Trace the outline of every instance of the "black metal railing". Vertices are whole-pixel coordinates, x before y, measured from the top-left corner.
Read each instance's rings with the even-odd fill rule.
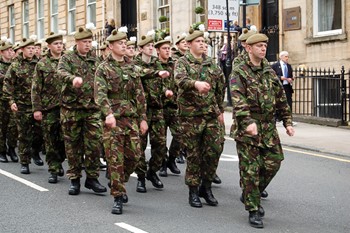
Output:
[[[350,107],[349,94],[350,96],[350,70],[346,73],[343,66],[341,70],[338,74],[334,69],[316,69],[312,68],[306,69],[295,69],[294,74],[295,80],[293,84],[294,93],[293,100],[293,114],[297,114],[307,116],[312,116],[325,118],[340,119],[343,125],[350,121],[349,111]]]

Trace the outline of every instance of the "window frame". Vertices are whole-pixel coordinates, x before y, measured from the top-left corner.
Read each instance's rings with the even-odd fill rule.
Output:
[[[22,37],[27,38],[29,37],[29,1],[27,0],[23,0],[22,5]],[[26,20],[27,18],[27,22]]]
[[[96,5],[97,1],[95,0],[91,0],[92,1],[94,2],[89,2],[90,0],[88,0],[87,0],[86,11],[86,18],[87,22],[85,23],[93,23],[96,27],[96,12],[97,8]],[[91,6],[94,5],[95,11],[94,21],[92,19],[91,10]]]
[[[45,11],[44,6],[45,8],[44,0],[37,0],[37,36],[38,40],[43,39],[45,36]],[[42,17],[40,17],[40,3],[42,4],[42,8],[43,12],[42,13]]]
[[[14,4],[8,6],[9,23],[9,37],[11,41],[11,43],[14,43],[15,39],[15,24],[16,26],[15,17],[15,11]],[[12,23],[13,21],[13,25]]]
[[[157,9],[158,14],[158,18],[163,15],[166,16],[168,19],[168,21],[164,22],[159,22],[159,20],[158,19],[158,24],[160,29],[164,29],[169,28],[170,31],[170,16],[171,18],[170,11],[170,7],[169,0],[159,0],[157,1],[158,5],[158,11]],[[163,11],[167,12],[169,14],[163,14]]]
[[[58,33],[58,24],[59,26],[58,19],[59,12],[58,10],[59,6],[58,8],[59,1],[57,0],[50,0],[50,24],[51,32]],[[57,3],[57,12],[53,12],[53,4],[54,6],[53,2],[56,1]],[[56,25],[53,24],[56,22]],[[56,21],[55,19],[56,17]]]
[[[76,0],[68,0],[67,5],[67,13],[68,20],[67,18],[68,24],[68,34],[74,34],[76,31],[76,23],[75,25],[76,17]],[[70,2],[73,1],[74,1],[74,8],[70,8]],[[73,24],[70,22],[74,22],[74,26],[72,27]]]

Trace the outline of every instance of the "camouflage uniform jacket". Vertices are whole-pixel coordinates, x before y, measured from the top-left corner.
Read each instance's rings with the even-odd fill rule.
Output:
[[[96,69],[98,65],[98,61],[96,56],[93,50],[88,53],[86,57],[79,54],[75,45],[73,51],[69,51],[64,55],[61,58],[58,65],[58,73],[60,77],[62,82],[61,99],[61,106],[71,109],[98,109],[98,107],[94,100],[94,77]],[[83,80],[83,85],[79,88],[74,88],[72,82],[75,77],[81,77]]]
[[[236,140],[256,146],[261,147],[271,147],[280,143],[280,141],[276,127],[274,117],[275,112],[279,110],[285,126],[292,126],[292,119],[290,110],[286,100],[286,96],[279,80],[265,58],[263,61],[261,66],[257,67],[253,65],[248,56],[248,59],[242,61],[239,65],[235,66],[231,74],[231,92],[233,108],[233,117],[234,123],[231,134]],[[255,122],[257,125],[258,131],[258,135],[254,136],[248,135],[246,131],[247,126]]]
[[[159,59],[152,55],[150,63],[145,63],[142,59],[142,55],[140,54],[135,57],[135,64],[141,67],[140,75],[145,94],[147,104],[147,108],[156,109],[163,109],[164,91],[164,78],[159,77],[158,73],[162,68],[157,61]]]
[[[172,58],[175,62],[176,61],[181,57],[185,55],[183,54],[182,54],[178,49],[176,52],[172,54]]]
[[[33,60],[29,60],[23,57],[21,52],[16,59],[12,62],[5,76],[3,90],[3,95],[9,102],[10,107],[15,102],[19,111],[31,112],[32,110],[31,93],[31,89],[33,74],[36,65],[38,61],[34,55]]]
[[[208,115],[213,115],[218,116],[224,112],[223,102],[225,91],[225,79],[222,70],[215,64],[214,60],[207,56],[204,56],[202,62],[198,61],[189,51],[185,55],[178,60],[175,66],[175,81],[178,88],[178,92],[177,101],[179,109],[179,115],[181,116],[190,117]],[[211,88],[207,94],[200,94],[195,87],[195,81],[204,81],[210,84]]]
[[[3,96],[3,85],[5,76],[8,69],[11,64],[11,60],[10,62],[5,62],[1,56],[0,58],[0,100],[5,100]]]
[[[122,63],[115,61],[111,55],[109,55],[106,60],[99,65],[96,72],[94,84],[94,95],[96,103],[101,107],[102,114],[105,118],[110,113],[114,114],[115,118],[126,117],[138,118],[141,120],[146,120],[146,102],[141,80],[137,72],[141,70],[141,68],[134,65],[129,59],[125,57]]]
[[[241,53],[240,52],[238,56],[234,58],[233,62],[233,66],[232,66],[234,70],[235,66],[237,66],[241,64],[241,62],[242,62],[247,59],[249,59],[248,54],[244,48]]]
[[[162,67],[162,70],[165,70],[169,72],[170,73],[170,77],[166,78],[165,77],[163,81],[164,83],[164,91],[163,89],[164,97],[164,106],[166,107],[177,108],[176,98],[177,94],[177,89],[175,83],[174,77],[174,73],[175,61],[170,57],[167,62],[163,62],[159,60],[156,62],[158,62],[160,67]],[[169,98],[165,97],[165,92],[167,90],[169,90],[173,91],[173,97]]]
[[[32,88],[31,95],[33,107],[33,111],[46,111],[54,108],[59,106],[60,98],[60,93],[62,85],[61,86],[61,81],[57,73],[57,67],[60,59],[53,58],[50,51],[48,51],[47,55],[42,58],[37,64],[35,68],[34,76],[32,82]]]

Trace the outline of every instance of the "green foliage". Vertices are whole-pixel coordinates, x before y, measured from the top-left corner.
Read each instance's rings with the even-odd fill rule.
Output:
[[[204,12],[204,8],[200,6],[199,6],[195,8],[195,13],[198,14],[203,14]]]
[[[169,20],[169,18],[163,15],[159,17],[159,21],[160,23],[165,22]]]

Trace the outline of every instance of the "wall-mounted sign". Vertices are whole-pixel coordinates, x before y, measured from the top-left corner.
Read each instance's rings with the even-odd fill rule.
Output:
[[[208,0],[208,31],[225,31],[225,26],[227,29],[227,9],[226,0]],[[230,0],[228,1],[229,13],[229,18],[230,22],[234,22],[234,21],[238,20],[239,8],[239,1],[237,0]],[[233,31],[233,27],[231,26],[231,27]]]
[[[283,27],[284,31],[293,30],[300,30],[301,28],[301,9],[300,7],[297,7],[293,8],[283,9]]]

